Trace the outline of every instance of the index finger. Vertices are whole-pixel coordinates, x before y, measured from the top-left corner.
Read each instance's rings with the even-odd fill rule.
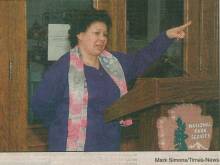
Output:
[[[184,29],[191,25],[192,21],[188,21],[188,22],[183,25],[182,25],[178,28],[183,29]]]

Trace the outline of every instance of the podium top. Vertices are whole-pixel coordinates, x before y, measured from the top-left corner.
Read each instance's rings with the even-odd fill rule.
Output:
[[[139,78],[136,83],[134,87],[128,93],[122,97],[106,110],[104,118],[106,122],[119,119],[124,116],[134,113],[158,104],[178,103],[182,103],[211,100],[215,100],[219,98],[219,85],[218,80],[206,79],[189,79],[180,77],[182,78]]]

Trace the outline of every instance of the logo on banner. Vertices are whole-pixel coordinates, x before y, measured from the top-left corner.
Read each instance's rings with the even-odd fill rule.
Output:
[[[212,133],[213,121],[211,117],[212,116],[202,116],[201,114],[202,110],[200,106],[191,104],[183,104],[175,107],[169,110],[168,111],[168,117],[161,117],[157,120],[158,138],[158,143],[160,150],[180,150],[184,151],[189,150],[209,150],[210,145],[212,137]]]

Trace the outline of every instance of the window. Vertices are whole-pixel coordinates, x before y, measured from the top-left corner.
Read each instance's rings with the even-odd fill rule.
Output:
[[[183,16],[184,4],[183,0],[127,0],[127,52],[133,52],[145,46],[161,32],[165,31],[166,29],[180,25],[183,23]],[[183,45],[181,41],[175,41],[172,45],[167,51],[165,55],[157,62],[153,66],[147,70],[144,76],[147,77],[171,77],[180,76],[184,74],[183,67]]]
[[[29,82],[29,104],[31,101],[31,97],[36,89],[36,88],[41,80],[44,73],[53,62],[48,60],[48,24],[67,24],[71,20],[77,19],[80,13],[92,8],[92,0],[34,0],[27,0],[27,20],[28,42],[28,50]],[[37,123],[37,122],[32,113],[29,107],[29,123]]]

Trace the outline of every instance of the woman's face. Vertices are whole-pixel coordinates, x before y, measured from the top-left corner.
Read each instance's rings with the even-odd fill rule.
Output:
[[[80,48],[88,55],[97,56],[101,54],[105,48],[107,43],[107,37],[108,33],[106,24],[102,22],[94,22],[89,26],[85,32],[82,32],[77,35],[78,39],[78,43]]]

